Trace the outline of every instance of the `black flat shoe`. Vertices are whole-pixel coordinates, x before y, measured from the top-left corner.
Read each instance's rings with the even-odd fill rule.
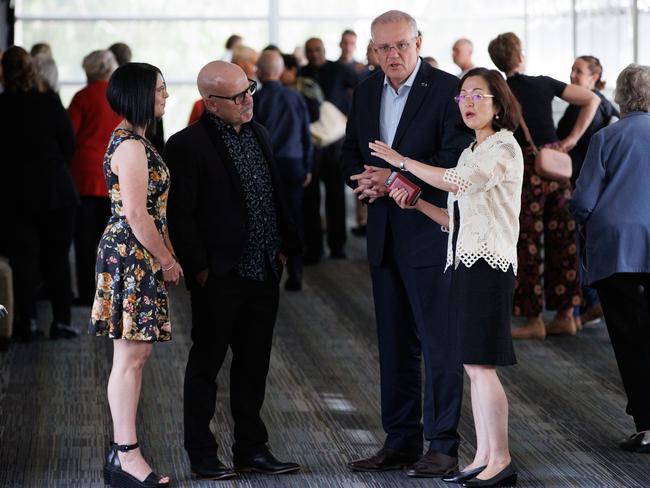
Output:
[[[234,466],[234,471],[242,473],[282,474],[298,472],[301,468],[299,464],[292,462],[282,462],[275,458],[270,451],[263,451],[251,456],[239,456],[235,455],[233,458]]]
[[[486,466],[483,466],[469,470],[461,471],[442,477],[442,481],[450,483],[456,483],[460,484],[475,477],[486,468]]]
[[[620,448],[625,451],[641,453],[650,453],[650,431],[642,431],[636,433],[632,435],[627,439],[619,443]]]
[[[191,470],[193,478],[204,480],[222,480],[235,477],[237,474],[233,469],[229,468],[222,463],[216,455],[210,459],[202,460],[197,463],[191,463]]]
[[[111,488],[167,488],[170,482],[160,483],[162,477],[156,474],[152,471],[142,482],[122,469],[119,459],[118,452],[126,452],[139,448],[139,443],[128,445],[118,445],[112,442],[111,444],[104,467],[104,477],[105,483],[111,486]]]
[[[483,480],[482,479],[474,478],[464,482],[463,487],[502,487],[513,486],[517,484],[517,473],[511,462],[508,466],[491,478]]]

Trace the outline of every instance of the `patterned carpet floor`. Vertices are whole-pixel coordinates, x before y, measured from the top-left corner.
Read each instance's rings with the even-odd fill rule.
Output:
[[[361,240],[353,239],[348,260],[328,260],[306,269],[303,292],[282,294],[264,411],[273,451],[279,458],[299,461],[305,468],[300,474],[281,476],[247,475],[227,482],[197,482],[189,477],[189,462],[182,447],[182,381],[189,344],[189,308],[187,292],[179,287],[172,292],[173,341],[158,345],[146,367],[138,420],[139,438],[146,456],[159,472],[171,475],[177,487],[401,487],[449,486],[439,481],[408,479],[401,471],[382,474],[353,474],[344,467],[347,460],[372,453],[382,444],[383,434],[380,423],[377,352],[369,275]],[[520,487],[650,487],[650,456],[619,451],[616,443],[634,430],[632,420],[624,413],[625,398],[607,333],[602,323],[585,329],[576,336],[515,344],[519,365],[499,370],[510,401],[510,447],[520,474]],[[105,393],[112,351],[110,340],[85,336],[74,340],[42,340],[26,344],[14,343],[8,352],[0,354],[0,487],[103,487],[101,467],[111,433],[111,420]],[[213,423],[224,461],[231,463],[232,424],[228,408],[227,363],[219,378],[218,410]],[[461,463],[469,462],[474,443],[470,404],[465,398],[460,429],[462,438]],[[74,308],[74,320],[85,325],[90,309]],[[49,306],[44,302],[40,307],[42,325],[49,324]]]

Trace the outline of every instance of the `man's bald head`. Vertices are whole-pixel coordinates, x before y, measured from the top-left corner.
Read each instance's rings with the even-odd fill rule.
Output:
[[[250,92],[245,95],[241,101],[236,101],[230,98],[243,93],[250,87],[250,82],[242,68],[234,64],[223,61],[213,61],[204,66],[200,71],[197,77],[197,85],[204,102],[206,110],[233,126],[238,131],[242,124],[250,121],[252,117],[253,100]]]
[[[257,65],[259,78],[262,82],[279,80],[284,70],[284,62],[280,53],[272,50],[267,50],[262,53],[258,61]]]
[[[244,90],[248,84],[246,75],[240,66],[224,61],[213,61],[204,66],[200,71],[197,77],[197,83],[198,89],[202,97],[206,99],[212,94],[227,96],[237,93],[235,85],[239,86],[243,77],[244,86],[240,91]]]

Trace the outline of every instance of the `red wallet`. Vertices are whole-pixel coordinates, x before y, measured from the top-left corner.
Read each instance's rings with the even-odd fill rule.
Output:
[[[421,188],[412,182],[400,173],[393,171],[384,184],[389,193],[394,189],[404,189],[408,192],[407,204],[413,207],[420,197],[422,192]]]

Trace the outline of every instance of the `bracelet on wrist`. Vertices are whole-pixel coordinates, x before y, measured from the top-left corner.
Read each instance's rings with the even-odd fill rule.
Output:
[[[177,261],[174,260],[172,264],[168,267],[167,268],[163,267],[162,266],[162,271],[165,272],[169,271],[175,267],[173,266],[176,266]]]

